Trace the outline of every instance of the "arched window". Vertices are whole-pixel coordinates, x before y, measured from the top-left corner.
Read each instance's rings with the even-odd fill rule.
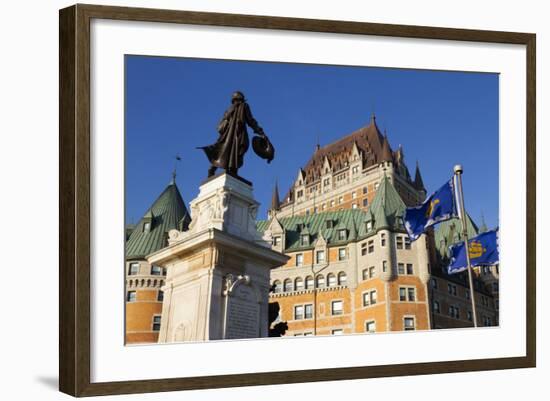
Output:
[[[294,287],[296,291],[298,291],[303,290],[304,286],[304,282],[302,278],[300,277],[299,277],[295,279]]]
[[[314,280],[312,276],[307,276],[305,280],[305,289],[313,289],[314,285]]]
[[[283,288],[284,292],[288,292],[293,291],[293,289],[292,280],[288,279],[285,279],[284,282]]]
[[[325,279],[323,275],[318,275],[316,278],[316,287],[319,288],[323,288],[325,285]]]
[[[336,286],[337,282],[336,277],[333,273],[329,273],[327,276],[327,286],[329,287]]]
[[[275,280],[273,284],[274,284],[274,293],[280,293],[282,290],[282,284],[280,280]]]
[[[340,285],[342,286],[347,284],[347,274],[344,272],[340,272],[338,275],[338,285]]]

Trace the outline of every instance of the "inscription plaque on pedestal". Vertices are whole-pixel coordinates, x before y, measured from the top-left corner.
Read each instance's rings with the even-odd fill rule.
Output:
[[[227,298],[226,339],[256,338],[260,337],[260,305],[258,301],[258,297],[254,290],[251,286],[242,284],[236,287],[233,293]]]

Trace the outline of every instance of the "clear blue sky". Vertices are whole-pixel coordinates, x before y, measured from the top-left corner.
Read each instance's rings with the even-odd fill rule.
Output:
[[[463,176],[466,209],[479,225],[482,211],[489,227],[498,226],[498,75],[494,74],[274,63],[126,56],[126,222],[137,222],[170,180],[176,153],[182,158],[177,167],[177,182],[186,204],[198,194],[198,187],[206,177],[209,164],[203,153],[195,147],[215,143],[217,123],[230,103],[230,96],[236,89],[244,92],[255,117],[276,147],[276,159],[269,165],[249,150],[239,174],[254,183],[255,198],[262,204],[259,217],[264,218],[270,202],[274,182],[277,178],[282,198],[301,167],[306,164],[318,139],[323,146],[367,124],[374,109],[380,130],[386,129],[393,150],[402,143],[406,162],[412,175],[418,159],[428,192],[432,192],[450,178],[455,164],[460,163],[465,167]]]

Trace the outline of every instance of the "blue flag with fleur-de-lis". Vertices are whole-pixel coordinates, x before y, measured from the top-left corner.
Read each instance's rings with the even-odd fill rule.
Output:
[[[469,253],[471,266],[480,266],[493,265],[499,263],[498,239],[498,228],[478,235],[468,240]],[[449,248],[451,257],[450,264],[448,267],[448,273],[451,274],[458,273],[467,269],[467,261],[464,241],[450,246]]]
[[[454,191],[453,186],[453,181],[452,179],[447,182],[438,190],[429,196],[421,205],[414,207],[406,208],[403,218],[404,225],[412,242],[417,239],[429,227],[440,222],[450,219],[457,216]]]

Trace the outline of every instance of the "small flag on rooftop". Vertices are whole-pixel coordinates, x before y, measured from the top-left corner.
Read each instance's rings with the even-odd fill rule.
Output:
[[[457,216],[455,200],[453,180],[452,179],[447,182],[439,189],[428,197],[421,205],[414,207],[406,208],[403,218],[404,224],[409,236],[412,241],[418,239],[427,228],[441,222]]]

